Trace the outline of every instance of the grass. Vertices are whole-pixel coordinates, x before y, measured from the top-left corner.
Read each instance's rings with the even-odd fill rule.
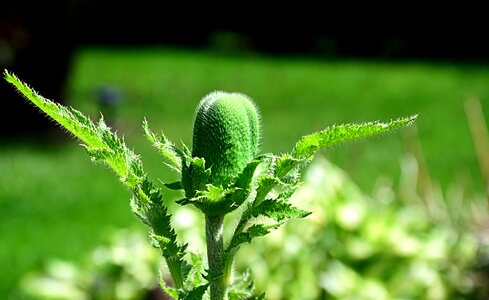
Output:
[[[193,111],[200,98],[215,89],[244,92],[254,99],[262,111],[263,129],[262,152],[281,152],[290,150],[299,137],[335,123],[383,120],[419,113],[417,128],[428,166],[433,176],[445,186],[464,177],[472,191],[482,192],[482,182],[463,108],[464,100],[472,96],[479,97],[485,109],[489,101],[489,68],[485,66],[413,62],[322,61],[252,57],[226,57],[209,54],[155,48],[151,49],[79,49],[69,79],[66,102],[95,117],[100,109],[96,99],[96,90],[104,86],[116,86],[122,91],[122,102],[114,115],[113,125],[143,157],[147,171],[154,177],[160,177],[164,180],[174,179],[174,175],[165,170],[158,155],[142,137],[140,126],[145,116],[153,129],[161,129],[175,142],[181,140],[190,146]],[[129,193],[101,166],[94,167],[76,141],[64,145],[43,145],[28,143],[0,145],[0,230],[3,239],[0,245],[0,295],[10,295],[24,272],[37,268],[49,258],[82,259],[84,254],[98,243],[111,228],[140,226],[129,210]],[[404,148],[403,134],[396,133],[367,141],[350,144],[323,153],[335,163],[346,169],[364,190],[370,190],[379,176],[397,177],[399,173],[399,158]],[[34,87],[42,94],[42,87]],[[489,108],[485,114],[489,120]]]

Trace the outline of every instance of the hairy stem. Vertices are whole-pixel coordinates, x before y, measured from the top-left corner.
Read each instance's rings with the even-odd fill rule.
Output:
[[[227,281],[224,275],[224,256],[223,233],[223,226],[224,216],[206,216],[206,235],[207,251],[209,272],[210,290],[211,300],[219,300],[226,299],[226,293]]]

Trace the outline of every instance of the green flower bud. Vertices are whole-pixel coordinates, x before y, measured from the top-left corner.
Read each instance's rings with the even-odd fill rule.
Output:
[[[202,99],[197,108],[194,121],[192,157],[200,157],[205,159],[205,167],[211,169],[211,183],[218,185],[226,185],[231,178],[239,174],[245,167],[256,155],[258,150],[260,134],[259,114],[257,109],[251,99],[243,94],[235,93],[228,93],[219,91],[211,93]]]

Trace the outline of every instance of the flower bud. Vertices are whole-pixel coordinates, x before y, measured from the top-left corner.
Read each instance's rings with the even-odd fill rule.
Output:
[[[257,154],[260,136],[259,113],[252,100],[243,94],[221,92],[220,91],[211,93],[202,99],[197,108],[194,121],[192,155],[194,157],[200,157],[205,159],[205,167],[211,169],[211,183],[218,185],[226,185],[231,178],[239,174],[245,167]]]

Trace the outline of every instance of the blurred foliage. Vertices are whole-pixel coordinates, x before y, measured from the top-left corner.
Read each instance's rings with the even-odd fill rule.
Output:
[[[482,299],[488,295],[484,288],[489,284],[489,277],[478,269],[489,253],[487,236],[485,242],[476,224],[488,219],[487,208],[480,202],[462,198],[464,210],[455,211],[446,204],[460,202],[453,199],[443,199],[434,189],[430,199],[420,197],[417,159],[408,155],[402,162],[402,183],[399,191],[394,191],[388,179],[378,178],[374,196],[365,195],[343,171],[323,158],[316,159],[305,175],[303,185],[292,198],[293,203],[314,213],[301,222],[291,222],[278,231],[245,247],[237,257],[236,268],[242,271],[249,270],[255,279],[258,290],[266,291],[268,299]],[[148,288],[155,285],[156,270],[150,267],[157,258],[145,239],[122,232],[111,246],[96,249],[88,266],[77,269],[72,265],[53,263],[44,275],[29,275],[23,282],[24,290],[37,299],[78,299],[73,297],[47,297],[47,289],[52,294],[70,291],[70,295],[95,295],[89,293],[100,292],[96,287],[106,287],[106,294],[96,294],[102,299],[139,299],[135,290],[140,289],[139,297],[146,295]],[[203,221],[194,209],[184,208],[174,215],[174,226],[195,249],[204,246]]]
[[[109,241],[92,251],[82,266],[70,262],[58,260],[51,261],[43,271],[32,272],[26,275],[21,283],[23,294],[22,298],[33,299],[64,299],[68,300],[95,299],[115,299],[128,300],[145,299],[158,284],[156,281],[159,262],[159,256],[157,251],[150,247],[147,238],[143,233],[121,230],[112,235]]]
[[[313,164],[306,175],[305,184],[294,196],[293,203],[314,212],[303,225],[299,222],[290,225],[274,236],[260,241],[242,252],[238,259],[240,268],[249,267],[255,276],[258,287],[266,290],[269,299],[457,299],[476,298],[487,281],[481,282],[475,270],[481,255],[487,255],[487,245],[479,243],[478,233],[470,229],[469,222],[463,229],[454,224],[454,218],[472,218],[461,211],[455,212],[457,216],[451,215],[446,205],[452,199],[431,198],[432,203],[427,204],[418,197],[408,199],[397,193],[387,184],[378,184],[374,198],[364,194],[343,171],[323,159]],[[408,159],[404,162],[403,175],[405,181],[404,192],[417,193],[416,180],[416,160]]]

